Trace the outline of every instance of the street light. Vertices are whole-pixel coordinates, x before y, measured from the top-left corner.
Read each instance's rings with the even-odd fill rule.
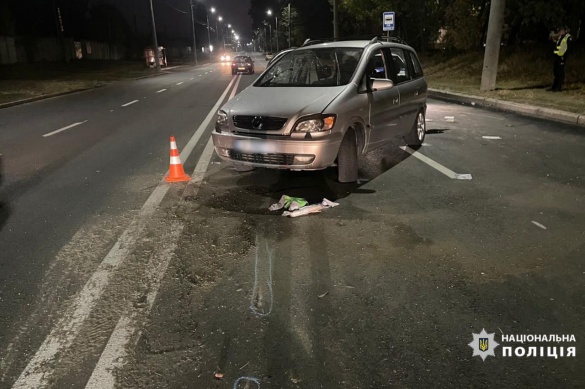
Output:
[[[278,17],[275,13],[276,29],[276,46],[277,52],[279,51],[278,32]],[[272,45],[271,28],[271,24],[270,26],[270,32],[271,48],[271,52],[272,50]],[[272,11],[269,9],[266,13],[270,16],[272,16]]]
[[[220,22],[224,19],[220,16],[218,16],[218,19],[216,21],[216,41],[219,41],[218,30],[218,21]]]
[[[211,54],[212,48],[210,38],[210,31],[209,16],[209,12],[206,12],[207,23],[208,41],[209,56],[211,61]],[[214,7],[211,7],[210,12],[213,13],[216,11]]]

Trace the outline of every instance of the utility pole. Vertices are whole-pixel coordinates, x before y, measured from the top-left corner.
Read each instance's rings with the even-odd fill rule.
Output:
[[[491,2],[487,36],[480,90],[483,91],[488,91],[495,90],[499,59],[502,31],[504,20],[505,0],[492,0]]]
[[[194,64],[197,65],[198,63],[197,55],[196,36],[195,28],[194,15],[194,6],[192,0],[190,0],[191,16],[192,28],[193,42],[193,46]]]
[[[156,70],[159,71],[160,69],[159,48],[157,38],[155,23],[154,13],[152,0],[149,0],[150,4],[151,15],[152,23],[152,30],[153,38],[154,50],[155,60]]]
[[[207,20],[207,29],[208,41],[208,45],[209,57],[211,61],[211,46],[210,33],[209,16],[209,10],[206,10]]]
[[[278,26],[278,16],[275,17],[276,23],[276,50],[278,53],[279,49],[279,43]]]
[[[333,10],[334,38],[336,41],[339,37],[338,24],[338,13],[337,0],[333,0]]]

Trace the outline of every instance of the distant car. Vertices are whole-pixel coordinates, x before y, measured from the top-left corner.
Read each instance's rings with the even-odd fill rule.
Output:
[[[268,61],[272,60],[274,55],[273,54],[272,52],[268,52],[267,54],[266,52],[265,59],[267,61]]]
[[[228,54],[222,54],[220,57],[220,61],[223,62],[229,62],[231,60],[231,56]]]
[[[255,72],[254,67],[254,63],[251,57],[247,56],[236,56],[233,61],[231,67],[232,65],[232,76],[238,73],[242,73],[244,72],[250,74],[254,74]]]
[[[426,130],[427,85],[420,62],[413,48],[407,45],[393,42],[382,42],[375,38],[370,41],[339,41],[330,43],[308,44],[284,54],[276,61],[249,87],[230,100],[219,110],[215,128],[212,134],[215,150],[221,159],[245,166],[293,170],[318,170],[337,165],[338,181],[344,183],[355,182],[358,178],[359,157],[371,150],[389,143],[396,138],[403,138],[408,145],[419,147],[424,142]]]

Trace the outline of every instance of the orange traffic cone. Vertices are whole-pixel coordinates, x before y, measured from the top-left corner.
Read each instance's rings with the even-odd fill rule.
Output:
[[[166,182],[184,182],[190,180],[190,176],[186,175],[182,164],[176,144],[175,137],[171,135],[170,140],[170,164],[169,173],[167,177],[165,177]]]

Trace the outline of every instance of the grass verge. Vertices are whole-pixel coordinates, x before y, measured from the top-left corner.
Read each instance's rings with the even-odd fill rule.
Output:
[[[483,51],[479,51],[456,55],[440,52],[420,55],[425,69],[425,76],[431,88],[528,104],[567,111],[581,114],[585,113],[585,74],[582,70],[585,66],[585,50],[577,48],[568,59],[566,67],[566,78],[563,92],[556,93],[545,90],[552,85],[553,78],[553,57],[547,47],[537,47],[524,46],[520,47],[505,47],[501,50],[497,82],[497,90],[488,92],[479,92],[483,62]]]

